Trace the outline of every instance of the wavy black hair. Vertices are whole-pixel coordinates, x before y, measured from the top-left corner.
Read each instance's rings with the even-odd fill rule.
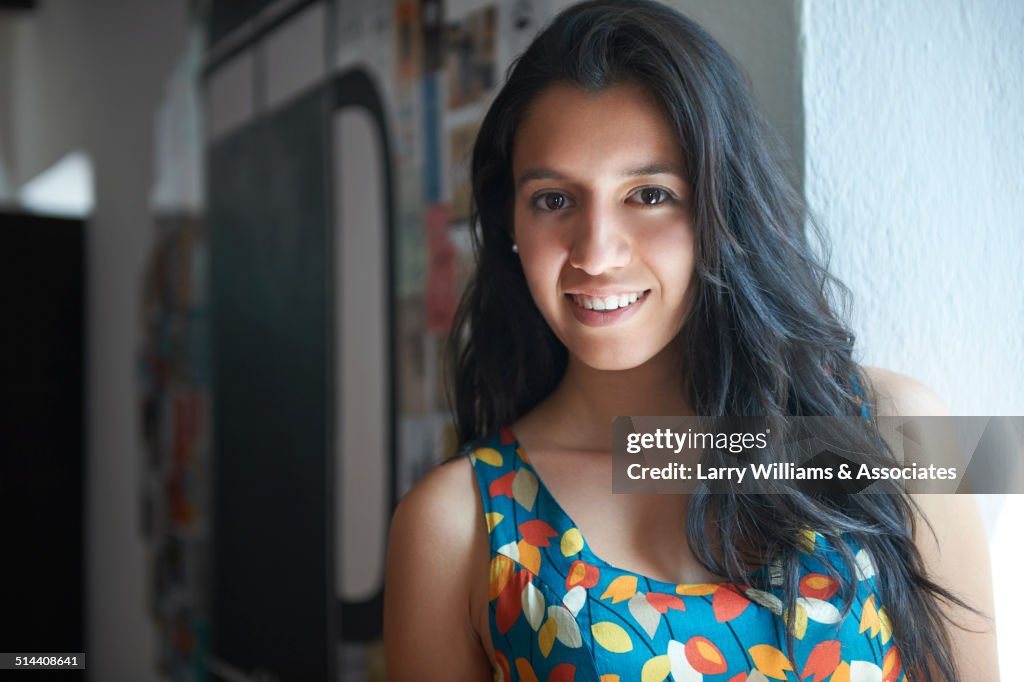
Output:
[[[594,0],[573,6],[559,14],[509,69],[508,77],[482,122],[471,158],[473,235],[477,270],[460,303],[447,352],[453,379],[448,389],[461,444],[485,438],[517,420],[551,393],[565,373],[568,352],[546,324],[530,295],[519,260],[512,251],[513,211],[512,149],[518,125],[534,100],[548,87],[566,84],[594,92],[622,83],[639,84],[656,98],[679,138],[691,191],[697,255],[695,301],[677,340],[686,360],[679,388],[688,392],[696,413],[711,418],[729,416],[842,416],[862,414],[857,385],[868,385],[853,356],[854,336],[843,320],[850,296],[819,259],[825,242],[779,162],[779,144],[753,103],[744,75],[723,48],[696,23],[666,6],[643,0]],[[793,494],[696,493],[689,504],[687,538],[691,550],[707,570],[738,583],[751,581],[750,565],[775,565],[781,570],[782,594],[792,627],[798,590],[802,530],[821,532],[841,559],[830,571],[843,583],[847,613],[853,601],[854,547],[863,547],[873,558],[882,595],[905,670],[916,680],[959,680],[941,603],[970,607],[928,577],[914,540],[915,518],[912,500],[894,487],[893,495]],[[889,453],[871,422],[851,420],[862,425],[842,435],[883,462]],[[808,237],[808,231],[818,238],[819,251]],[[787,645],[792,659],[792,633]]]

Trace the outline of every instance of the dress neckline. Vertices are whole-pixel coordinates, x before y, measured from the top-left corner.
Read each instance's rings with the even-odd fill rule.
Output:
[[[571,528],[575,528],[579,534],[582,541],[582,547],[578,553],[579,557],[589,563],[622,575],[633,576],[640,580],[647,581],[651,587],[657,586],[686,589],[707,586],[716,588],[735,584],[728,580],[708,582],[688,583],[661,580],[630,569],[623,568],[606,561],[594,552],[587,538],[573,518],[568,514],[547,486],[535,467],[511,428],[506,427],[506,431],[509,435],[514,456],[519,465],[526,467],[537,480],[538,498],[543,496],[547,504],[561,520],[565,527],[554,528],[561,535]]]

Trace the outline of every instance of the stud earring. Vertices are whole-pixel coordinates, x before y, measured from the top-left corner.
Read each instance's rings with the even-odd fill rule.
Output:
[[[513,243],[512,248],[513,253],[514,253],[518,254],[519,252],[518,245],[515,243]]]

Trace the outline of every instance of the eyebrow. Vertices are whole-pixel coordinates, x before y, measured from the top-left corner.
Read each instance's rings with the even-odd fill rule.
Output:
[[[685,181],[686,177],[681,168],[672,164],[658,163],[652,163],[626,170],[622,173],[622,177],[638,177],[662,174],[669,174],[677,176]],[[555,170],[547,168],[535,168],[525,170],[516,180],[515,185],[517,190],[530,181],[539,180],[567,180],[568,178]]]

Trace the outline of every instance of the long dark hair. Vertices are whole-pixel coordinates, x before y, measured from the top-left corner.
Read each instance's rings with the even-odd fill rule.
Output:
[[[693,198],[693,217],[697,240],[697,298],[678,338],[686,360],[681,385],[689,392],[696,414],[707,416],[841,416],[862,414],[859,386],[868,386],[853,356],[854,336],[839,314],[845,314],[848,291],[829,275],[808,238],[808,229],[825,243],[777,159],[779,145],[756,109],[742,73],[721,46],[698,25],[668,7],[642,0],[593,0],[562,11],[517,60],[482,123],[472,155],[473,235],[478,270],[460,302],[449,349],[452,407],[461,444],[492,435],[533,408],[555,388],[567,367],[567,351],[545,322],[530,295],[518,258],[512,251],[513,211],[512,146],[519,122],[540,92],[554,84],[568,84],[593,92],[621,83],[639,84],[656,97],[679,137]],[[708,570],[736,582],[749,582],[751,558],[781,566],[783,601],[795,618],[803,528],[821,533],[842,559],[834,574],[844,582],[847,612],[853,601],[854,541],[872,556],[904,668],[916,679],[959,680],[940,602],[971,608],[928,577],[914,541],[914,506],[907,495],[803,494],[765,495],[695,493],[689,505],[687,539],[694,554]],[[868,423],[844,435],[883,460],[888,453],[875,428]],[[705,538],[720,538],[713,548]]]

